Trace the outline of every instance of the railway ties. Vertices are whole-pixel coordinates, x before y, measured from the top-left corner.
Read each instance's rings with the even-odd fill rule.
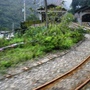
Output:
[[[32,90],[81,90],[88,82],[90,85],[90,71],[88,67],[89,64],[90,66],[90,56],[84,60],[82,61],[84,62],[82,62],[78,65],[72,69],[61,76],[59,76],[52,80]]]

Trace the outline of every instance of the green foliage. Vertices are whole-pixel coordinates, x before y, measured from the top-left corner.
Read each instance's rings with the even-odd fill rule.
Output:
[[[84,38],[83,35],[83,29],[80,28],[78,29],[72,33],[71,37],[73,38],[73,42],[76,43],[78,42]],[[74,34],[74,32],[75,32],[75,33]]]
[[[76,6],[82,6],[80,7],[86,6],[90,6],[90,0],[72,0],[72,4],[71,5],[72,7],[72,11],[74,14],[76,9],[77,11],[78,7]]]
[[[0,30],[4,31],[8,31],[10,30],[6,27],[4,27],[0,26]]]
[[[6,68],[9,68],[12,64],[12,62],[10,61],[1,61],[0,63],[0,67],[2,67],[2,66]]]
[[[48,29],[44,28],[45,29],[41,29],[44,27],[30,27],[27,31],[24,36],[27,38],[29,38],[29,39],[33,46],[34,45],[39,44],[45,47],[44,50],[45,51],[47,52],[52,50],[55,49],[70,48],[74,43],[74,38],[72,38],[72,33],[74,36],[73,37],[75,36],[77,43],[80,39],[81,41],[81,38],[79,38],[81,34],[82,33],[77,32],[80,30],[74,31],[73,34],[72,31],[68,26],[69,24],[73,19],[73,15],[69,13],[67,14],[65,14],[62,19],[60,24],[56,25],[50,25]]]
[[[22,13],[23,5],[23,0],[14,0],[16,1],[10,0],[0,0],[0,30],[5,30],[9,29],[9,30],[13,27],[11,26],[14,21],[15,25],[15,29],[16,28],[20,26],[20,22],[23,21],[23,11]],[[30,7],[35,8],[36,6],[32,4],[33,2],[33,0],[26,0],[26,16],[28,17],[30,14],[31,13],[29,9]]]
[[[15,37],[9,40],[3,39],[5,38],[1,39],[0,40],[0,48],[6,46],[17,43],[22,42],[24,42],[24,38],[20,37],[22,38]]]
[[[6,46],[8,42],[8,41],[4,39],[0,39],[0,47]]]
[[[61,48],[64,49],[68,49],[69,48],[74,44],[72,38],[68,37],[64,37],[62,42],[61,43]]]
[[[36,11],[32,8],[30,8],[31,13],[30,14],[27,18],[27,21],[38,21],[39,19],[36,15]]]
[[[30,26],[36,24],[40,24],[41,22],[41,21],[36,19],[34,22],[34,20],[30,21],[31,20],[24,22],[21,23],[21,27],[22,29],[26,29]]]
[[[62,7],[60,6],[58,6],[54,9],[58,10],[62,10]]]
[[[22,38],[14,38],[8,42],[10,43],[8,44],[20,43],[18,42],[23,42],[25,40]]]
[[[27,17],[27,21],[31,21],[29,20],[34,21],[40,20],[35,16],[37,15],[32,14],[31,15]]]
[[[54,24],[61,21],[62,15],[65,13],[61,12],[54,12],[53,11],[55,10],[58,11],[56,10],[60,11],[61,9],[61,11],[65,9],[61,7],[63,6],[56,6],[58,7],[51,8],[49,9],[53,12],[51,12],[48,12],[48,19],[51,24]]]
[[[71,13],[69,13],[65,14],[62,18],[61,24],[62,22],[64,26],[65,24],[67,26],[72,20],[73,22],[74,17]]]
[[[83,32],[82,28],[77,29],[73,30],[72,29],[68,27],[69,23],[72,21],[73,17],[71,14],[69,14],[65,15],[62,19],[62,22],[59,24],[56,25],[52,24],[54,25],[49,25],[49,28],[43,27],[44,26],[40,27],[28,27],[28,31],[27,29],[25,33],[22,37],[25,43],[25,44],[22,48],[20,47],[14,48],[16,49],[7,50],[4,52],[0,52],[0,67],[9,68],[7,67],[13,66],[21,62],[24,62],[33,58],[35,58],[45,54],[45,53],[55,50],[59,49],[58,50],[68,49],[73,45],[83,39],[84,35],[83,37]]]

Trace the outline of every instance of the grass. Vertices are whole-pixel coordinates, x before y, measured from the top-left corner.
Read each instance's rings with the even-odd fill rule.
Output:
[[[2,40],[3,43],[0,46],[2,46],[10,44],[19,42],[23,41],[26,43],[23,45],[21,45],[15,48],[8,50],[8,49],[2,52],[0,52],[0,70],[4,70],[8,68],[16,65],[20,63],[24,62],[28,60],[31,60],[32,58],[36,58],[40,56],[44,55],[49,52],[56,50],[61,50],[61,51],[65,49],[68,49],[76,43],[83,39],[84,35],[83,37],[83,30],[84,29],[80,28],[76,30],[76,28],[74,31],[68,27],[68,23],[70,22],[70,18],[69,21],[67,16],[70,16],[68,15],[64,17],[66,18],[65,19],[63,18],[61,23],[57,25],[50,25],[49,28],[43,27],[44,26],[38,27],[29,27],[28,29],[22,37],[17,37],[9,41],[10,42],[4,41]]]
[[[28,43],[23,46],[19,46],[16,48],[15,48],[8,50],[8,49],[2,52],[0,52],[0,70],[6,69],[12,66],[14,66],[22,62],[24,62],[33,58],[35,58],[45,54],[46,53],[51,52],[51,51],[59,49],[59,50],[68,49],[76,43],[82,39],[81,37],[80,39],[79,35],[75,34],[79,37],[79,39],[79,40],[74,38],[74,37],[72,38],[69,36],[70,37],[66,36],[67,35],[61,37],[60,35],[60,38],[56,36],[57,37],[52,38],[51,36],[49,37],[50,36],[46,36],[41,40],[43,41],[37,42],[32,42],[34,43],[26,42]]]
[[[31,59],[39,56],[44,54],[44,52],[40,50],[39,46],[38,45],[33,47],[32,46],[28,47],[18,48],[13,49],[4,51],[5,52],[0,52],[0,69],[3,69],[1,70],[8,68],[12,66],[16,66],[14,65],[21,63],[19,62],[24,62]],[[42,48],[42,47],[41,46],[41,48]],[[38,50],[38,48],[39,48],[39,49]]]
[[[16,43],[25,41],[24,40],[24,38],[20,38],[16,37],[14,38],[13,38],[10,40],[0,39],[1,44],[0,42],[0,48],[6,46]]]

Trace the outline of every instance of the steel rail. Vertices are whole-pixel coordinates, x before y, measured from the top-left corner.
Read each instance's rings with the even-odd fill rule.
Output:
[[[77,86],[75,90],[79,90],[83,88],[86,84],[90,82],[90,78],[89,78],[79,86],[78,87]]]
[[[52,80],[48,82],[47,82],[44,84],[33,89],[34,90],[44,90],[42,89],[52,84],[53,83],[54,83],[59,80],[67,76],[72,73],[80,67],[84,65],[83,64],[87,62],[89,59],[90,61],[90,56],[87,57],[87,58],[82,61],[79,65],[75,66],[75,67],[64,74],[60,76],[59,76]]]

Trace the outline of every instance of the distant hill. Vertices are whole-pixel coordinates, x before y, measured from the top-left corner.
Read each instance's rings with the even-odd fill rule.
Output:
[[[0,30],[5,30],[10,29],[8,30],[12,29],[12,23],[14,23],[16,29],[17,26],[18,28],[19,26],[21,21],[22,23],[23,19],[23,14],[22,10],[23,8],[23,4],[24,0],[0,0]],[[31,14],[30,9],[31,8],[35,9],[39,7],[38,6],[44,5],[44,0],[26,0],[26,13],[27,17]],[[60,2],[64,0],[47,0],[48,4],[52,3],[50,4],[57,4],[55,5],[62,3]]]
[[[86,6],[90,6],[90,0],[72,0],[72,4],[71,4],[73,12],[74,14],[75,10],[76,10],[81,7]]]
[[[12,23],[15,23],[15,27],[18,27],[20,22],[23,21],[23,11],[22,13],[23,5],[23,0],[0,0],[0,30],[6,30],[7,28],[11,29],[12,27]],[[26,0],[26,12],[28,17],[30,14],[30,9],[28,8],[32,7],[35,8],[34,2],[33,1],[35,0]]]

